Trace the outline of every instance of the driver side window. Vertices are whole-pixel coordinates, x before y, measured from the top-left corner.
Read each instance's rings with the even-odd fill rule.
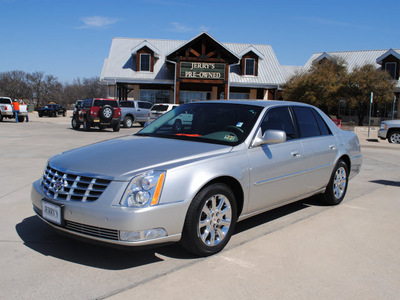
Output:
[[[290,140],[295,138],[295,133],[292,116],[291,115],[288,107],[277,107],[269,110],[268,111],[261,124],[262,134],[264,134],[266,130],[270,130],[271,129],[276,130],[280,130],[285,131],[287,138],[285,139]]]

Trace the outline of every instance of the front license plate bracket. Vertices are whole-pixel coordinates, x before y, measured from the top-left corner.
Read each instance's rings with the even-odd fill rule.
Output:
[[[55,204],[45,200],[42,200],[42,217],[46,220],[61,226],[63,221],[62,214],[62,206]]]

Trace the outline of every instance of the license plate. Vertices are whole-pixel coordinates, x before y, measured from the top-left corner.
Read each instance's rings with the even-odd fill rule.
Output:
[[[62,223],[61,208],[62,207],[48,202],[46,201],[42,201],[42,214],[43,218],[59,225],[63,224]]]

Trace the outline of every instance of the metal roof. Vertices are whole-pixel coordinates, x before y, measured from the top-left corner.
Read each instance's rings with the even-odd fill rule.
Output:
[[[168,54],[188,42],[187,41],[152,39],[124,38],[113,38],[108,58],[105,59],[100,78],[103,81],[111,82],[152,83],[168,83],[172,84],[174,79],[174,72],[173,65],[168,66],[165,62]],[[231,86],[276,86],[284,83],[286,78],[282,73],[280,65],[271,46],[267,45],[244,44],[232,43],[221,43],[221,45],[240,58],[246,49],[254,49],[261,54],[258,67],[258,76],[241,76],[239,73],[239,66],[235,65],[231,66],[230,77],[230,82]],[[139,72],[135,71],[136,59],[132,54],[132,49],[136,49],[144,40],[160,52],[158,52],[159,56],[156,60],[154,67],[154,72]]]
[[[382,66],[377,63],[377,59],[385,55],[390,49],[385,49],[387,50],[377,50],[355,51],[328,52],[322,52],[314,53],[304,66],[304,69],[307,70],[311,67],[313,62],[321,57],[321,56],[328,55],[333,58],[338,57],[342,58],[346,61],[348,70],[351,71],[356,67],[360,67],[366,64],[370,64],[375,65],[378,69]],[[400,49],[391,49],[391,50],[395,51],[400,54]]]

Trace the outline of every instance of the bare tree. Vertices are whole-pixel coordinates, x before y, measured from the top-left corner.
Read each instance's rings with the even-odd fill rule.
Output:
[[[30,98],[30,94],[28,86],[26,80],[26,73],[23,71],[12,71],[8,72],[0,73],[0,90],[2,95],[7,96],[13,99],[25,99]]]

